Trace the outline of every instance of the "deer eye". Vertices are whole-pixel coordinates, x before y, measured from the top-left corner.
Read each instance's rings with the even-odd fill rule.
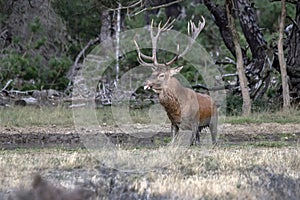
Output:
[[[157,77],[161,78],[164,78],[165,74],[161,74]]]

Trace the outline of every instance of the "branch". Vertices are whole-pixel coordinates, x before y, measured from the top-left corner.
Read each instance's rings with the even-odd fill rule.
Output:
[[[286,0],[287,3],[296,4],[297,4],[297,0]],[[279,2],[282,0],[268,0],[272,3],[273,2]]]
[[[0,92],[5,91],[8,86],[10,85],[13,80],[11,78],[6,84],[3,89],[2,88]]]
[[[285,17],[292,21],[294,27],[295,26],[297,29],[299,33],[300,29],[300,28],[295,20],[290,16],[287,16]]]
[[[139,15],[141,13],[146,11],[153,10],[166,7],[171,6],[171,5],[185,1],[186,0],[178,0],[176,1],[171,2],[164,4],[160,5],[151,7],[148,7],[136,12],[137,13],[132,13],[134,14],[130,15],[131,17]]]
[[[98,42],[100,42],[100,37],[96,37],[95,39],[91,39],[87,44],[80,52],[77,56],[74,62],[74,63],[69,71],[67,76],[71,79],[75,76],[74,75],[78,68],[78,64],[82,56],[84,55],[88,48],[89,48],[93,45]]]
[[[8,31],[6,28],[5,30],[4,30],[0,33],[0,37],[4,36]]]
[[[120,10],[125,10],[136,7],[137,6],[140,4],[141,6],[143,4],[142,0],[138,0],[138,1],[128,6],[123,6],[120,8],[108,8],[108,11],[116,11],[122,9]],[[120,2],[119,3],[120,5]]]
[[[31,8],[35,8],[34,7],[32,4],[31,0],[28,0],[29,4]]]
[[[95,39],[91,39],[87,44],[80,52],[77,56],[74,63],[75,66],[78,65],[80,59],[85,53],[87,49],[93,45],[98,42],[100,42],[100,37],[96,37]]]
[[[211,87],[209,88],[204,85],[200,84],[198,84],[193,86],[192,85],[192,89],[196,90],[198,89],[202,89],[208,91],[217,91],[221,90],[230,89],[236,87],[235,85],[231,85],[229,84],[217,86]]]

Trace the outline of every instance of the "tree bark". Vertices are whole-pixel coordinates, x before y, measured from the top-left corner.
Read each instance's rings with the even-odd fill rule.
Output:
[[[288,110],[290,106],[290,102],[289,89],[287,73],[286,67],[286,63],[284,57],[283,42],[283,38],[285,23],[286,13],[286,9],[285,0],[282,0],[281,11],[280,23],[279,27],[279,31],[278,50],[278,56],[280,67],[282,83],[282,87],[283,103],[283,110]]]
[[[117,12],[116,30],[116,49],[115,53],[116,65],[116,84],[118,81],[119,77],[120,65],[119,61],[120,53],[120,35],[122,22],[121,21],[121,10],[122,6],[120,2],[119,5]]]
[[[234,47],[232,34],[228,26],[228,21],[226,13],[225,6],[215,4],[213,1],[209,0],[204,0],[204,3],[207,8],[214,17],[215,21],[214,21],[219,28],[220,33],[226,46],[231,53],[234,57],[236,56],[235,49]]]
[[[295,20],[296,24],[293,24],[292,32],[291,33],[289,37],[288,51],[287,58],[287,73],[290,79],[291,88],[290,89],[290,93],[291,97],[293,97],[296,102],[300,102],[300,29],[299,31],[300,23],[300,1],[297,1],[296,10],[296,16]]]
[[[252,58],[250,62],[246,62],[246,74],[249,81],[249,86],[251,89],[251,95],[253,99],[257,99],[259,95],[262,88],[261,82],[267,74],[265,66],[265,62],[267,54],[266,53],[267,43],[264,38],[261,30],[258,26],[256,20],[256,15],[254,9],[250,4],[249,0],[235,0],[235,6],[241,26],[247,42],[249,45],[252,54]]]
[[[251,104],[250,95],[248,89],[248,84],[246,76],[244,72],[244,65],[242,51],[240,45],[238,36],[234,20],[233,13],[233,4],[232,0],[226,0],[226,9],[228,21],[228,24],[233,37],[233,41],[236,54],[237,64],[237,69],[238,75],[240,82],[240,87],[242,94],[243,101],[242,112],[243,115],[246,116],[251,114]]]
[[[107,10],[103,10],[101,16],[101,25],[100,36],[100,40],[103,41],[107,39],[108,38],[112,37],[114,34],[114,26],[112,24],[113,12]]]

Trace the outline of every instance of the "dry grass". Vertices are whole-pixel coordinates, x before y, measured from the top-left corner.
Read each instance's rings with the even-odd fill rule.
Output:
[[[88,152],[82,150],[70,151],[55,149],[20,149],[18,150],[10,150],[0,151],[0,170],[2,175],[0,183],[0,190],[4,191],[3,190],[20,186],[28,186],[31,181],[30,176],[36,173],[40,172],[54,169],[67,170],[74,168],[79,168],[83,167],[87,168],[92,167],[93,163],[91,158]]]
[[[141,195],[146,194],[154,199],[248,199],[300,199],[300,151],[299,146],[278,148],[229,147],[219,147],[213,148],[209,146],[205,148],[192,148],[183,150],[177,149],[177,153],[181,155],[178,159],[166,166],[161,166],[157,165],[151,171],[140,173],[127,173],[123,180],[133,192]],[[40,172],[46,176],[49,172],[54,170],[61,172],[61,182],[66,181],[63,172],[71,171],[75,169],[79,169],[90,172],[90,175],[77,174],[76,177],[80,176],[84,179],[92,179],[97,175],[101,176],[95,168],[99,170],[99,161],[93,158],[90,153],[84,150],[73,151],[47,149],[43,150],[25,150],[1,151],[0,168],[2,174],[0,183],[2,191],[22,185],[26,187],[30,182],[29,177],[34,172]],[[130,150],[126,150],[128,154],[140,154],[144,156],[144,149],[134,149]],[[128,157],[127,164],[135,166],[137,161]],[[151,157],[150,162],[159,163],[162,158]],[[120,171],[113,176],[119,176]],[[105,196],[110,194],[101,194]]]
[[[5,192],[15,188],[23,187],[28,188],[31,183],[33,173],[40,173],[52,182],[71,188],[80,182],[92,187],[89,183],[93,181],[93,188],[97,191],[98,199],[120,199],[115,194],[133,193],[141,199],[282,199],[300,199],[300,149],[298,145],[289,145],[280,145],[280,148],[251,146],[225,146],[214,147],[207,145],[185,149],[148,149],[141,147],[137,149],[122,149],[115,153],[100,152],[100,154],[94,154],[82,149],[71,150],[59,149],[34,149],[0,150],[0,200],[1,192]],[[22,127],[41,126],[46,127],[50,125],[65,127],[73,127],[74,123],[72,111],[64,108],[47,108],[43,109],[31,108],[0,109],[0,126],[17,126]],[[243,126],[251,126],[246,123],[266,123],[271,122],[300,124],[300,111],[291,111],[291,113],[255,113],[248,117],[226,117],[224,122],[243,124]],[[110,108],[104,108],[96,111],[99,123],[114,124]],[[103,167],[102,163],[128,169],[135,169],[133,173],[111,170],[107,170]],[[147,122],[140,110],[131,114],[137,124]],[[176,159],[170,163],[169,155],[173,155]],[[97,155],[108,160],[95,159]],[[237,129],[231,132],[243,132]]]

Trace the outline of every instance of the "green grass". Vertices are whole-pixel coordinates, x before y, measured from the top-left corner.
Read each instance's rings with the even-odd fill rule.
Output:
[[[0,126],[15,126],[19,127],[38,126],[46,126],[53,125],[65,127],[71,127],[74,125],[73,110],[62,107],[49,108],[49,107],[36,108],[34,107],[16,107],[12,108],[0,108]],[[280,112],[280,111],[273,113],[269,112],[259,113],[254,113],[249,116],[229,116],[223,117],[225,123],[239,124],[258,123],[278,123],[282,124],[289,123],[300,123],[300,110],[292,110],[289,112]],[[91,114],[95,114],[100,125],[116,125],[116,119],[119,119],[119,113],[109,107],[95,109],[95,113],[93,113],[89,110],[85,113],[87,116],[91,116]],[[133,123],[149,124],[150,120],[149,113],[147,109],[137,109],[131,110],[128,113]],[[75,111],[79,110],[78,107]]]
[[[73,125],[73,118],[72,111],[68,109],[61,107],[54,107],[56,108],[46,107],[39,108],[31,107],[16,107],[12,108],[0,108],[0,126],[15,126],[19,127],[36,126],[45,126],[54,125],[66,127],[69,127]]]
[[[297,124],[300,123],[300,110],[290,110],[289,112],[285,112],[281,111],[273,112],[253,113],[249,116],[226,116],[224,123],[240,124],[257,123],[257,124],[262,123],[281,123],[279,124],[293,123]]]

